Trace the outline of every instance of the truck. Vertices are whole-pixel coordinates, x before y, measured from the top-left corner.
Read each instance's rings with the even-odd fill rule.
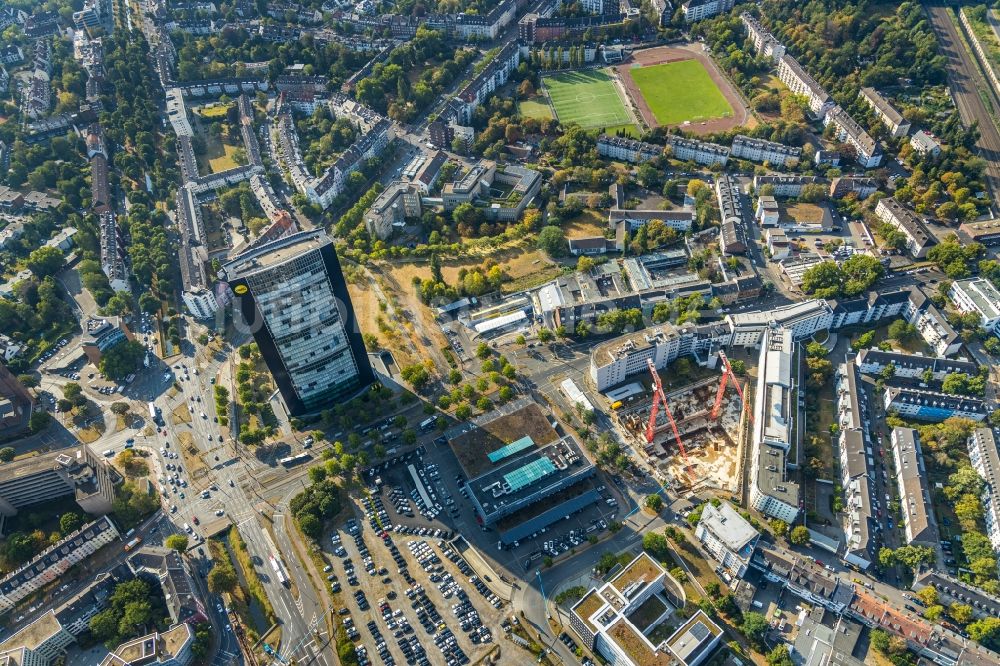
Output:
[[[269,556],[270,563],[275,572],[276,578],[283,586],[288,587],[290,586],[289,581],[285,573],[282,565],[278,559],[277,559],[273,555]]]
[[[124,548],[125,552],[129,552],[138,546],[142,541],[142,537],[135,537],[126,544]]]
[[[148,408],[151,421],[160,426],[160,413],[157,407],[153,402],[148,402]]]

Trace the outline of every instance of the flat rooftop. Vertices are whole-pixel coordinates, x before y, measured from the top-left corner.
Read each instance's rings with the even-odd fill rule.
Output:
[[[309,251],[320,249],[333,241],[321,230],[300,232],[279,240],[264,244],[239,255],[231,261],[224,264],[223,269],[230,279],[244,276],[285,263]]]
[[[0,652],[17,649],[23,647],[34,650],[63,628],[55,616],[54,610],[50,610],[0,644]]]
[[[466,427],[464,432],[449,436],[449,443],[468,479],[476,478],[497,466],[489,460],[489,455],[512,443],[525,437],[530,437],[536,447],[544,446],[558,439],[558,435],[551,425],[548,417],[538,404],[531,402],[510,412],[494,414],[487,420],[481,419]]]
[[[684,664],[689,664],[700,660],[711,647],[713,640],[721,636],[722,631],[703,611],[699,611],[677,630],[666,642],[667,647]]]
[[[647,554],[643,552],[613,578],[609,582],[618,592],[624,595],[624,591],[631,585],[640,581],[647,583],[651,582],[664,572],[663,568]]]
[[[590,622],[589,618],[601,608],[606,602],[600,595],[597,590],[591,588],[572,609],[584,622],[592,631],[597,631],[597,627]]]
[[[557,492],[557,484],[565,484],[567,480],[593,468],[592,463],[584,456],[573,438],[568,436],[546,446],[509,458],[503,463],[481,475],[468,481],[467,485],[486,514],[491,516],[506,506],[514,505],[534,495]]]

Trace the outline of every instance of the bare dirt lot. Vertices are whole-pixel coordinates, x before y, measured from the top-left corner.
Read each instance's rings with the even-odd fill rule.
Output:
[[[722,93],[734,111],[733,117],[713,119],[680,126],[685,130],[697,134],[707,134],[729,130],[741,126],[754,127],[756,121],[728,80],[718,69],[715,63],[702,49],[700,43],[674,47],[658,47],[634,52],[628,61],[615,67],[618,77],[644,121],[650,127],[658,127],[659,124],[631,75],[632,67],[695,59],[702,63],[712,80]]]
[[[502,416],[451,440],[450,445],[465,472],[467,478],[475,478],[487,470],[491,465],[487,457],[488,454],[524,436],[530,436],[537,446],[542,446],[556,440],[558,435],[549,423],[548,419],[538,405],[531,404],[513,413]]]

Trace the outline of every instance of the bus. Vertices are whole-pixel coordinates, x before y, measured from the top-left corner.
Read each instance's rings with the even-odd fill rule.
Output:
[[[151,421],[159,425],[160,421],[160,414],[158,409],[153,402],[148,402],[148,408]]]
[[[285,467],[292,467],[302,463],[311,458],[310,454],[306,453],[302,453],[295,455],[286,457],[278,460],[277,463]]]
[[[436,417],[431,416],[420,423],[420,429],[425,432],[433,428],[436,424]]]
[[[277,579],[283,586],[288,587],[290,586],[289,581],[280,562],[272,555],[269,558],[271,565],[274,570]]]
[[[142,541],[142,537],[135,537],[126,544],[124,548],[125,552],[129,552],[138,546]]]

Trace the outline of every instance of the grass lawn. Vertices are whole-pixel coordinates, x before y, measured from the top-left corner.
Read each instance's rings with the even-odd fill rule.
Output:
[[[686,122],[733,116],[733,110],[702,64],[696,60],[686,60],[631,69],[631,75],[660,125],[671,125]]]
[[[559,120],[563,125],[576,124],[586,129],[630,124],[630,118],[609,76],[602,70],[568,72],[546,77],[543,81]]]
[[[534,118],[542,120],[547,120],[553,117],[552,111],[548,104],[543,100],[532,99],[534,100],[523,100],[518,103],[518,110],[521,116],[525,118]]]
[[[235,168],[240,165],[234,158],[234,153],[239,147],[223,143],[221,146],[223,154],[208,158],[208,162],[212,173],[218,173],[230,169]]]

